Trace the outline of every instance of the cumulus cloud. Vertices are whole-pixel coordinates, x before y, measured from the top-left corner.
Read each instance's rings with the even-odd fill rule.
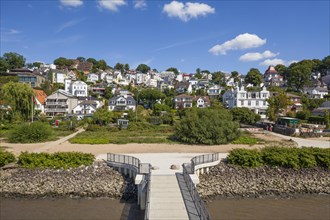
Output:
[[[239,58],[240,61],[247,62],[252,61],[256,61],[264,59],[276,57],[276,56],[280,54],[278,53],[274,53],[268,50],[267,50],[262,53],[257,53],[259,52],[253,53],[247,53],[243,55]]]
[[[216,45],[209,49],[209,52],[215,55],[220,55],[218,54],[224,55],[230,50],[239,50],[259,47],[265,44],[266,43],[266,39],[262,39],[255,34],[244,33],[237,36],[233,39],[225,42],[225,43]]]
[[[148,7],[147,6],[146,0],[134,0],[134,8],[141,9]]]
[[[215,9],[208,5],[204,3],[192,3],[190,2],[184,3],[176,1],[171,1],[173,2],[164,5],[163,10],[169,17],[177,17],[183,21],[187,22],[188,21],[193,18],[196,18],[200,16],[205,16],[209,14],[215,13]]]
[[[125,0],[98,0],[98,5],[100,9],[106,9],[112,11],[118,11],[118,8],[121,6],[123,6],[127,4]]]
[[[73,7],[77,7],[83,5],[83,1],[81,0],[60,0],[61,4],[64,6]]]
[[[287,62],[281,59],[276,58],[274,59],[267,59],[260,63],[259,65],[268,66],[272,65],[275,66],[278,64],[282,64],[285,65],[286,63]]]

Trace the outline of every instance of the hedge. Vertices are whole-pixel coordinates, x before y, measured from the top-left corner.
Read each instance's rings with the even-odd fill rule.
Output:
[[[57,169],[61,168],[66,169],[71,168],[75,168],[83,165],[87,166],[92,164],[95,159],[94,155],[85,153],[75,152],[59,152],[51,154],[45,153],[32,153],[24,152],[20,154],[18,160],[18,164],[25,168],[52,168]]]
[[[15,157],[13,153],[6,151],[0,150],[0,167],[4,166],[9,163],[11,163],[15,161]]]
[[[315,167],[316,166],[325,167],[330,169],[330,149],[312,148],[302,147],[304,148],[274,147],[267,147],[260,150],[239,149],[235,149],[230,152],[227,158],[229,163],[246,167],[254,167],[266,165],[271,166],[275,166],[298,169],[299,168]]]

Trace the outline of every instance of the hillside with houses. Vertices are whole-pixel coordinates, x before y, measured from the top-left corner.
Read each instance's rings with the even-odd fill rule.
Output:
[[[25,64],[25,57],[16,53],[8,53],[1,56],[0,80],[2,93],[10,81],[27,85],[33,89],[32,108],[28,107],[27,120],[31,120],[31,115],[36,118],[41,116],[52,117],[71,117],[75,116],[79,119],[90,117],[100,109],[118,113],[136,112],[140,108],[153,111],[150,115],[155,117],[167,114],[174,118],[182,109],[191,108],[225,108],[230,109],[245,108],[260,116],[260,121],[269,122],[276,122],[278,118],[286,116],[303,120],[309,123],[326,124],[326,117],[330,111],[329,99],[330,79],[330,55],[322,60],[304,60],[287,67],[283,65],[270,66],[262,71],[252,67],[248,73],[239,73],[235,71],[228,73],[220,71],[211,73],[210,71],[197,68],[195,73],[189,73],[179,72],[176,68],[172,67],[160,72],[144,64],[140,64],[136,69],[131,69],[128,64],[122,64],[118,63],[113,67],[108,66],[104,60],[86,59],[82,57],[75,59],[59,58],[50,64],[39,62]],[[1,103],[2,120],[11,120],[10,116],[13,103],[2,94]]]

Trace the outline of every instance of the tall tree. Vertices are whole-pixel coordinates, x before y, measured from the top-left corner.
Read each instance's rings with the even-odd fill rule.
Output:
[[[174,67],[171,67],[169,68],[165,71],[170,71],[175,73],[177,76],[179,73],[178,69]]]
[[[141,91],[140,91],[138,95],[140,100],[144,101],[143,102],[147,107],[152,109],[157,100],[161,100],[165,99],[166,95],[159,90],[157,89],[145,89]]]
[[[201,69],[199,68],[196,69],[196,74],[200,74],[201,73]]]
[[[107,68],[107,64],[105,60],[102,59],[98,61],[96,66],[97,66],[98,69],[105,70]]]
[[[32,107],[32,98],[34,94],[32,88],[27,84],[17,83],[13,82],[9,82],[5,84],[4,84],[2,88],[1,89],[1,97],[8,103],[9,103],[13,111],[14,112],[18,112],[26,119],[31,115]]]
[[[12,69],[18,68],[22,68],[25,64],[26,59],[21,55],[17,53],[11,52],[7,53],[4,53],[2,57],[0,59],[0,70],[2,71],[6,71],[7,69],[11,70]]]
[[[141,73],[146,73],[150,71],[150,67],[148,65],[144,64],[139,64],[141,65],[137,65],[139,66],[135,69],[138,71],[143,72]]]
[[[93,63],[93,66],[97,65],[97,60],[93,58],[89,58],[85,61],[92,63]]]
[[[53,63],[59,67],[59,68],[63,68],[67,67],[68,68],[72,66],[73,65],[73,61],[69,59],[67,59],[63,57],[58,57],[60,58],[55,59]]]
[[[240,82],[239,73],[236,71],[232,71],[231,74],[231,79],[232,77],[235,83]]]
[[[80,56],[75,59],[79,60],[81,62],[85,62],[86,60],[86,58]]]
[[[309,60],[304,60],[297,63],[294,63],[289,66],[288,71],[289,72],[288,79],[288,86],[292,89],[299,92],[303,90],[304,87],[310,85],[311,78],[311,74],[315,64],[313,61]]]
[[[281,64],[277,64],[275,67],[276,72],[277,71],[279,75],[283,76],[284,81],[285,80],[287,79],[288,71],[287,67],[285,65]]]
[[[114,67],[115,70],[120,70],[123,74],[124,70],[124,64],[118,63],[116,63]]]
[[[279,115],[285,111],[287,107],[287,106],[292,104],[290,100],[286,95],[285,93],[281,93],[276,96],[274,96],[268,99],[267,101],[269,105],[267,109],[266,113],[268,117],[271,121],[276,121]]]
[[[225,84],[225,74],[223,72],[219,71],[213,73],[212,82],[218,85],[220,85],[224,86]]]
[[[130,69],[130,67],[128,63],[127,62],[124,66],[124,70],[127,71],[131,70]]]
[[[251,84],[254,86],[259,86],[261,84],[262,80],[262,75],[258,69],[256,68],[251,68],[247,74],[245,78],[245,83],[248,84],[250,83]]]

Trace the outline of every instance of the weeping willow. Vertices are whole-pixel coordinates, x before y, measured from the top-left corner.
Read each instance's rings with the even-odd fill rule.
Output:
[[[2,86],[1,91],[1,95],[3,100],[11,106],[13,112],[19,112],[24,119],[27,119],[33,110],[32,103],[32,98],[34,94],[33,90],[28,84],[24,84],[15,82],[9,82]]]

